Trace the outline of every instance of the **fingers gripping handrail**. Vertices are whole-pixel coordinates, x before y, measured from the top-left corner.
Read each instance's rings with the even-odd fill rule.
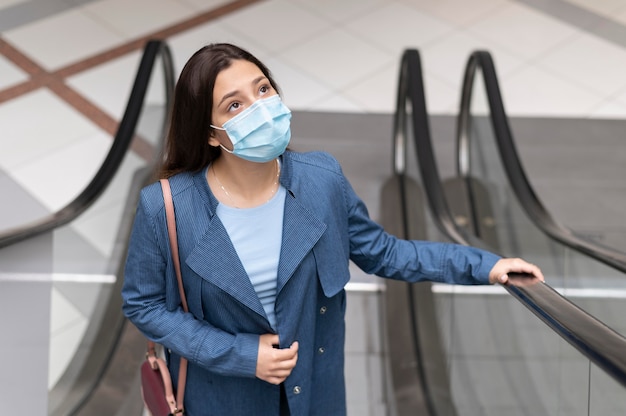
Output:
[[[512,188],[520,204],[532,221],[547,235],[557,241],[621,271],[626,273],[626,257],[622,254],[578,238],[569,230],[556,222],[544,207],[530,185],[516,150],[501,96],[494,64],[490,54],[485,51],[477,51],[471,54],[466,67],[457,130],[457,174],[462,177],[470,177],[470,107],[472,88],[476,74],[481,70],[487,95],[491,119],[501,160]],[[505,285],[508,292],[519,300],[538,317],[591,361],[604,370],[626,388],[626,338],[619,334],[560,295],[548,285],[543,283],[524,287]]]
[[[477,72],[480,68],[485,80],[492,121],[498,142],[498,148],[509,179],[521,204],[531,217],[547,234],[578,251],[584,252],[609,265],[626,272],[626,263],[620,255],[575,237],[572,232],[557,224],[544,208],[529,184],[514,146],[503,105],[492,60],[487,52],[478,51],[471,56],[468,62],[464,80],[457,133],[458,170],[460,175],[467,176],[470,172],[469,154],[470,144],[470,103],[473,83]],[[454,242],[467,245],[468,241],[459,230],[450,213],[443,193],[431,143],[419,55],[416,50],[409,49],[404,52],[401,64],[396,110],[393,128],[393,158],[394,174],[401,176],[406,175],[407,159],[407,141],[411,132],[415,143],[416,157],[433,220],[439,229]],[[622,353],[626,348],[626,339],[560,295],[548,285],[542,283],[526,287],[506,285],[507,291],[521,302],[557,333],[621,384],[626,386],[626,356]]]

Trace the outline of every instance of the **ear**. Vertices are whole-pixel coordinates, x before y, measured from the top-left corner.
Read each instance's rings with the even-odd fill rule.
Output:
[[[208,144],[215,147],[219,147],[220,145],[220,141],[217,139],[216,134],[217,134],[215,129],[211,129],[211,130],[208,136]]]

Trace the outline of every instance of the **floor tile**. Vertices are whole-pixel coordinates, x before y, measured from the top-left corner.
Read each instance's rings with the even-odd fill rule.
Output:
[[[523,65],[524,60],[508,51],[491,40],[483,39],[463,30],[456,30],[438,40],[425,46],[419,50],[424,70],[434,74],[456,87],[460,91],[466,66],[471,53],[478,50],[484,50],[490,53],[496,67],[498,76],[504,76]]]
[[[120,121],[124,113],[137,72],[143,51],[136,51],[77,74],[67,79],[66,83],[113,118]],[[157,61],[158,66],[161,61]]]
[[[462,0],[441,0],[437,1],[425,0],[400,0],[401,2],[425,13],[428,13],[441,19],[450,24],[461,27],[470,23],[493,12],[498,8],[509,3],[509,0],[472,0],[471,2]]]
[[[302,44],[295,48],[289,49],[277,56],[312,77],[336,90],[342,89],[354,85],[396,61],[392,54],[386,53],[372,46],[358,37],[344,30],[338,29],[333,29]]]
[[[586,0],[565,0],[569,3],[573,4],[591,12],[604,16],[608,17],[612,17],[615,13],[620,11],[624,9],[626,5],[623,0],[592,0],[594,1]]]
[[[537,66],[548,70],[563,79],[585,88],[597,94],[609,95],[626,87],[626,78],[624,74],[626,70],[626,50],[592,35],[581,34],[572,38],[564,45],[535,61]],[[582,60],[581,57],[582,50],[586,51]]]
[[[182,2],[177,2],[170,0],[135,0],[131,2],[123,0],[107,0],[93,2],[81,7],[80,11],[95,21],[113,31],[119,36],[125,39],[138,38],[189,18],[196,13],[197,9]],[[120,10],[125,11],[120,14]]]
[[[399,59],[404,49],[409,48],[419,48],[451,32],[453,27],[439,19],[399,3],[390,3],[373,10],[368,13],[345,24],[345,28],[361,39],[369,41],[372,45],[376,45]]]
[[[562,116],[575,117],[585,117],[602,102],[602,97],[563,79],[557,75],[545,71],[538,67],[528,66],[512,74],[499,82],[504,101],[505,109],[510,116],[548,116],[557,117]]]
[[[426,106],[429,114],[457,114],[459,110],[460,92],[454,85],[438,77],[437,75],[425,72],[423,78],[425,92]]]
[[[271,0],[253,4],[229,15],[168,38],[178,73],[191,54],[207,43],[225,41],[246,47],[269,66],[283,90],[284,100],[294,110],[342,112],[341,129],[353,129],[357,123],[350,116],[366,113],[388,116],[394,112],[398,65],[404,48],[417,47],[422,55],[428,109],[431,115],[443,115],[449,125],[458,111],[461,80],[469,52],[481,47],[493,53],[507,110],[511,117],[580,117],[626,119],[626,79],[621,75],[626,67],[626,52],[619,41],[610,43],[583,31],[582,22],[544,13],[529,0],[436,0],[341,0]],[[111,138],[48,90],[40,89],[0,105],[0,169],[9,171],[0,178],[7,188],[18,181],[25,196],[37,196],[49,207],[59,207],[76,193],[99,165],[98,155],[103,156]],[[3,32],[3,38],[50,71],[203,12],[227,4],[228,0],[73,1],[74,11],[52,10],[59,4],[48,1],[37,9],[34,1],[0,0],[0,11],[17,5],[25,13],[46,9],[46,19],[34,15],[22,16],[21,26]],[[539,188],[551,195],[550,206],[565,214],[567,221],[582,229],[607,235],[620,232],[624,190],[616,167],[624,165],[619,143],[603,148],[594,135],[593,150],[576,155],[548,149],[541,137],[528,155],[535,163],[534,173],[544,175]],[[369,353],[374,345],[368,323],[375,308],[351,302],[348,318],[350,341],[346,357],[349,414],[387,415],[382,391],[380,357]],[[139,51],[70,77],[66,83],[114,118],[121,117],[140,56]],[[387,174],[387,161],[380,163],[380,149],[372,156],[355,142],[330,143],[328,130],[340,126],[318,125],[313,131],[325,138],[313,137],[305,145],[314,148],[327,146],[341,157],[356,189],[371,206],[372,217],[377,215],[379,181]],[[121,208],[129,185],[116,178],[96,204],[72,226],[82,244],[106,258],[112,252]],[[51,353],[50,385],[61,375],[86,327],[86,321],[72,321],[71,305],[55,293]],[[586,15],[626,25],[626,3],[622,0],[569,0],[570,4],[590,12]],[[28,79],[22,71],[0,55],[0,90]],[[506,400],[515,400],[510,390],[494,397],[480,397],[490,408]],[[486,104],[478,78],[473,104],[474,111],[486,111]],[[129,173],[146,163],[131,153],[121,169]],[[504,386],[516,382],[499,367],[493,370]],[[602,196],[591,203],[581,189],[593,187]],[[574,183],[566,177],[566,164],[577,164]],[[64,189],[54,189],[50,181],[63,175]],[[607,217],[600,226],[587,206]],[[596,156],[603,161],[596,169],[584,162]],[[386,145],[390,135],[380,132],[381,140],[370,145]],[[523,414],[508,408],[498,414]],[[532,371],[546,370],[538,361]],[[156,87],[153,99],[158,102],[161,95]],[[557,193],[569,194],[570,198],[557,198]],[[555,378],[575,378],[558,373]],[[28,209],[40,212],[44,206]],[[511,366],[516,372],[527,369]]]
[[[62,374],[73,357],[83,333],[87,326],[87,320],[73,304],[62,294],[53,288],[51,296],[51,313],[50,318],[51,322],[50,333],[51,331],[49,366],[49,387],[54,386]]]
[[[27,191],[18,183],[5,173],[0,170],[0,188],[3,193],[3,200],[11,201],[11,204],[0,204],[0,232],[4,233],[11,229],[33,222],[49,215],[49,211],[42,203],[38,201],[36,195],[32,195]]]
[[[28,74],[22,71],[19,67],[15,66],[12,62],[0,55],[0,90],[28,80]]]
[[[348,88],[342,91],[342,95],[359,104],[363,111],[375,113],[385,113],[387,114],[395,112],[398,79],[399,75],[399,62],[395,65],[389,65],[378,72],[369,76],[366,80]]]
[[[78,318],[58,334],[51,336],[50,343],[50,350],[48,383],[49,388],[53,387],[63,374],[73,359],[82,338],[88,327],[88,323],[86,319],[82,318]]]
[[[53,70],[104,51],[123,42],[124,38],[98,22],[76,10],[66,12],[46,18],[4,33],[3,37],[16,47],[23,51],[32,59],[48,70]]]
[[[74,4],[69,4],[62,0],[32,1],[15,1],[8,0],[9,6],[2,8],[0,15],[0,32],[4,32],[63,12],[73,7],[80,5],[80,0],[75,1]],[[82,2],[89,1],[94,0],[82,0]]]
[[[270,58],[263,61],[267,65],[279,87],[281,90],[282,99],[289,108],[293,110],[300,110],[308,108],[315,103],[333,94],[332,90],[322,83],[281,60]]]
[[[85,214],[76,220],[73,224],[73,228],[95,247],[99,249],[101,254],[108,257],[112,252],[119,227],[118,221],[122,220],[122,211],[126,205],[126,200],[129,196],[131,181],[137,170],[146,166],[146,162],[134,154],[129,152],[125,158],[117,173],[104,192]]]
[[[29,0],[0,0],[0,10],[6,8],[13,6],[17,4],[25,2]]]
[[[596,108],[591,111],[590,116],[592,118],[621,119],[626,119],[626,102],[618,100],[608,100],[599,104]]]
[[[612,13],[611,18],[620,23],[623,25],[626,25],[626,5],[625,8],[619,10],[614,13]]]
[[[297,45],[328,30],[332,26],[329,21],[310,12],[294,2],[285,0],[274,0],[256,3],[219,20],[240,36],[247,38],[273,52],[278,52],[290,47]],[[289,29],[279,22],[278,16],[289,16]]]
[[[510,53],[529,60],[533,59],[560,45],[577,33],[576,28],[561,22],[518,3],[509,3],[484,17],[477,20],[467,27],[468,31],[483,39],[492,41],[500,45]]]
[[[334,93],[330,95],[323,97],[307,106],[304,110],[319,111],[325,111],[342,113],[359,113],[363,112],[363,108],[361,106],[340,94]]]
[[[315,1],[305,0],[295,0],[297,3],[321,16],[323,16],[332,21],[337,23],[348,22],[355,18],[357,18],[366,13],[370,12],[371,10],[387,3],[387,0],[345,0],[341,1],[327,0],[319,0]]]
[[[23,163],[20,167],[13,170],[11,175],[24,188],[37,197],[52,212],[56,212],[71,201],[86,187],[97,171],[105,157],[112,143],[111,137],[102,132],[83,137],[64,146],[48,152],[27,163]]]
[[[242,48],[246,49],[258,58],[263,61],[270,55],[269,51],[265,46],[234,31],[228,26],[220,20],[217,20],[194,28],[171,37],[167,39],[169,45],[172,53],[177,74],[179,74],[185,64],[194,53],[202,47],[211,43],[231,43]]]
[[[178,0],[178,3],[183,4],[189,5],[194,7],[198,10],[203,11],[211,10],[229,3],[232,2],[229,0]]]
[[[0,166],[9,172],[13,169],[35,162],[38,158],[44,156],[97,131],[95,126],[63,101],[46,89],[40,89],[0,105],[0,123],[3,127],[3,132],[0,136]]]

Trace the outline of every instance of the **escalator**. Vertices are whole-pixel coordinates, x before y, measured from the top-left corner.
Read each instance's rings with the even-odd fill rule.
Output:
[[[509,257],[520,256],[542,267],[548,283],[528,286],[459,287],[425,283],[410,286],[399,282],[387,282],[386,315],[392,388],[396,414],[462,415],[571,414],[601,415],[623,414],[626,409],[626,347],[623,299],[608,294],[624,293],[626,263],[620,253],[581,238],[555,222],[542,207],[525,177],[508,131],[508,141],[502,141],[508,129],[493,67],[486,52],[474,53],[469,61],[459,121],[458,177],[440,181],[431,142],[419,53],[409,49],[403,55],[394,125],[394,173],[384,186],[382,196],[382,222],[389,231],[407,238],[452,242],[481,247]],[[472,96],[471,88],[476,82],[485,96]],[[478,69],[482,70],[483,78],[474,77]],[[493,169],[499,163],[503,170]]]
[[[624,313],[607,313],[594,306],[597,302],[586,302],[578,294],[595,289],[597,296],[603,291],[614,296],[626,290],[626,254],[588,239],[560,224],[547,210],[532,187],[518,155],[501,96],[494,64],[489,52],[477,51],[470,56],[467,66],[457,133],[457,176],[444,182],[449,202],[458,199],[454,195],[464,195],[465,203],[449,203],[455,218],[459,218],[465,231],[480,238],[495,250],[508,256],[514,255],[534,258],[553,278],[551,284],[576,302],[582,302],[581,306],[609,325],[626,334],[626,327],[620,318]]]
[[[568,295],[585,286],[593,275],[610,289],[623,279],[624,270],[592,257],[598,247],[589,243],[589,250],[547,242],[517,251],[524,237],[515,221],[503,221],[514,214],[501,208],[521,210],[513,198],[505,205],[495,197],[503,192],[495,190],[490,177],[477,170],[441,182],[433,155],[417,52],[409,51],[403,56],[394,133],[394,176],[384,185],[381,210],[382,221],[391,232],[410,238],[454,242],[484,247],[508,256],[517,253],[543,267],[551,285],[562,289],[561,294],[545,284],[534,287],[451,287],[422,283],[410,286],[397,282],[386,282],[386,341],[391,371],[389,413],[401,415],[586,414],[623,414],[626,365],[623,357],[624,339],[601,321],[624,333],[617,316],[585,298]],[[140,415],[138,372],[146,341],[122,316],[120,292],[123,260],[139,189],[150,179],[161,154],[163,134],[173,88],[173,67],[167,44],[152,40],[146,46],[124,117],[113,143],[97,174],[77,198],[55,214],[0,234],[0,280],[28,288],[29,303],[33,304],[33,284],[42,297],[80,309],[81,322],[71,328],[78,342],[70,346],[56,342],[54,333],[63,329],[42,325],[39,336],[48,339],[42,351],[17,351],[18,343],[12,351],[17,371],[26,378],[6,384],[4,392],[14,403],[46,396],[45,410],[23,414],[78,415]],[[23,313],[20,320],[39,322],[53,310],[48,300]],[[151,150],[141,158],[128,151],[132,145]],[[473,117],[472,130],[483,133],[484,119]],[[9,314],[25,304],[17,298],[14,306],[5,307]],[[485,163],[480,152],[472,152],[478,159],[473,168]],[[54,377],[48,375],[47,367],[59,369]],[[568,281],[574,270],[586,273]],[[39,387],[34,381],[43,378],[48,382]],[[28,369],[20,364],[30,358]],[[48,363],[49,356],[62,361]],[[581,310],[590,311],[599,321]]]
[[[29,415],[53,415],[142,414],[136,374],[145,346],[145,339],[130,325],[126,325],[121,310],[122,269],[130,230],[140,188],[153,178],[155,168],[161,157],[161,150],[174,84],[172,58],[167,45],[160,41],[150,41],[145,46],[123,117],[108,152],[103,155],[100,167],[81,192],[63,208],[48,215],[43,215],[2,232],[0,236],[0,280],[3,285],[2,311],[5,318],[19,313],[20,319],[3,319],[0,325],[18,325],[17,335],[4,343],[4,351],[10,359],[1,379],[3,387],[0,402],[17,406],[12,414]],[[64,321],[54,314],[59,310],[63,311]]]

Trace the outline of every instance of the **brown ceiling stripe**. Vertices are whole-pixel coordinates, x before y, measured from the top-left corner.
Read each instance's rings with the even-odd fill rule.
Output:
[[[33,76],[46,71],[31,59],[19,51],[14,47],[3,39],[0,37],[0,54],[4,55],[8,59],[14,64],[30,75]]]
[[[24,82],[3,90],[0,90],[0,104],[7,101],[11,100],[40,88],[41,88],[41,84],[32,79],[28,81]]]
[[[162,155],[155,155],[155,149],[153,145],[148,141],[142,137],[136,135],[131,143],[131,148],[134,153],[142,159],[148,162],[154,160],[155,157],[158,157]]]
[[[56,74],[64,78],[86,70],[134,51],[143,48],[147,41],[154,39],[167,39],[167,38],[235,11],[252,4],[259,2],[261,0],[238,0],[212,10],[200,14],[179,23],[136,39],[100,54],[91,57],[55,71]]]
[[[46,86],[59,97],[68,103],[69,103],[78,111],[102,129],[111,135],[115,135],[119,122],[110,116],[83,96],[60,82],[51,82]]]
[[[65,78],[97,66],[144,47],[147,41],[153,39],[164,39],[255,3],[262,0],[237,0],[211,10],[197,15],[191,18],[88,58],[51,72],[48,71],[0,37],[0,53],[30,76],[28,80],[0,91],[0,104],[43,87],[47,87],[59,97],[112,136],[116,133],[119,122],[98,107],[90,101],[64,83]],[[133,151],[147,161],[153,157],[153,146],[142,137],[135,137],[132,146]]]
[[[41,79],[38,79],[41,75],[46,73],[44,69],[42,68],[31,59],[22,53],[7,42],[4,39],[0,38],[0,52],[3,56],[29,75],[30,77],[28,80],[0,91],[0,103],[2,103],[18,97],[21,95],[28,93],[41,87],[42,83]]]

